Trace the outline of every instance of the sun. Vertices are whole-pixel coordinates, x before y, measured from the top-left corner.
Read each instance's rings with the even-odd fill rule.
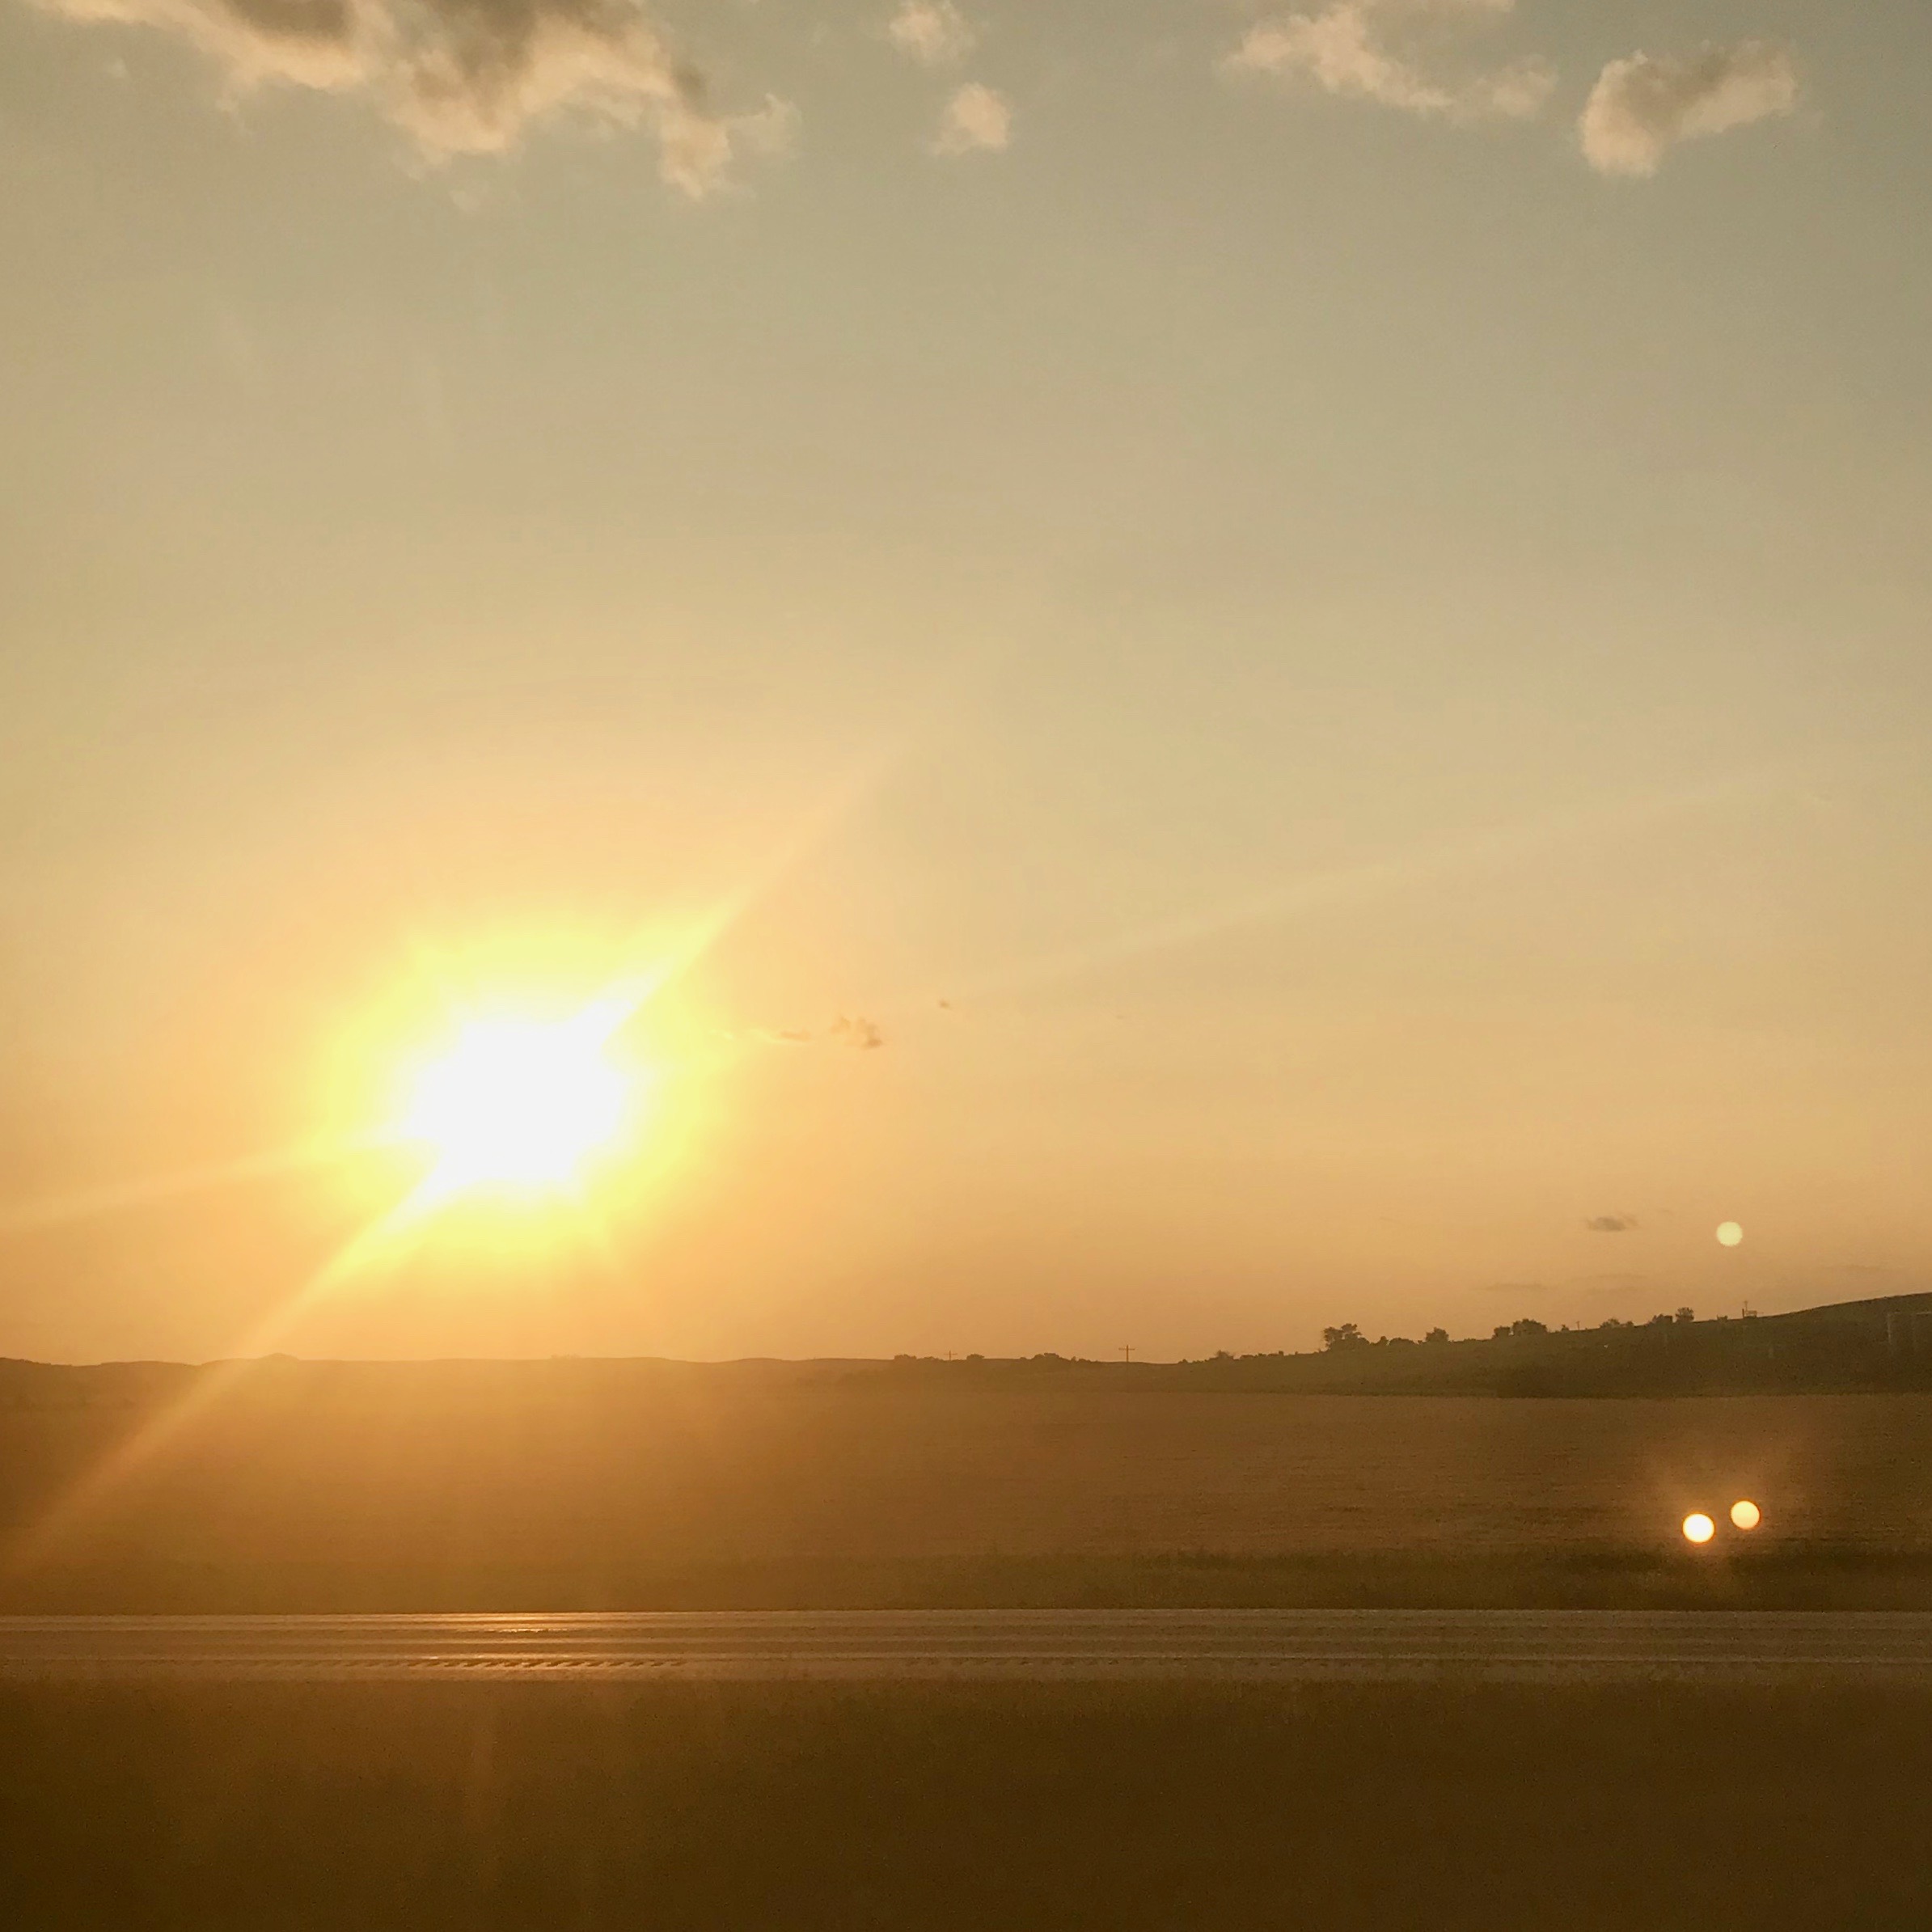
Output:
[[[438,1198],[479,1190],[537,1194],[570,1189],[581,1182],[590,1165],[622,1138],[637,1107],[641,1075],[615,1064],[609,1051],[613,1026],[607,1008],[595,1007],[564,1020],[508,1017],[473,1017],[460,1025],[450,1044],[416,1070],[400,1122],[400,1136],[429,1148],[436,1160],[427,1184]]]

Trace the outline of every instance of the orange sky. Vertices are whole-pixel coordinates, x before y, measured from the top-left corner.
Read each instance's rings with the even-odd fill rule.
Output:
[[[1922,7],[1730,9],[1351,0],[1282,12],[920,5],[612,14],[568,46],[543,0],[496,13],[492,65],[431,5],[400,41],[369,0],[296,44],[213,1],[0,4],[0,1353],[63,1359],[215,1355],[268,1334],[298,1353],[1201,1353],[1309,1346],[1328,1321],[1393,1332],[1803,1303],[1926,1286],[1932,1237],[1916,1156],[1932,1122],[1926,708],[1929,463]],[[467,1207],[324,1294],[304,1291],[420,1179],[422,1152],[341,1152],[394,1116],[400,1067],[471,999],[562,1010],[663,961],[678,966],[625,1038],[656,1082],[649,1127],[575,1211]]]

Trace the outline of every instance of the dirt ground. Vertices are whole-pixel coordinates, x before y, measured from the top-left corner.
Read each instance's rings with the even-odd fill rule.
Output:
[[[1923,1693],[1326,1688],[1262,1693],[1022,1687],[994,1689],[660,1687],[628,1693],[540,1686],[501,1689],[0,1692],[0,1881],[20,1932],[110,1926],[127,1932],[264,1932],[279,1928],[544,1932],[557,1928],[1030,1929],[1495,1932],[1807,1932],[1932,1923],[1932,1712]]]

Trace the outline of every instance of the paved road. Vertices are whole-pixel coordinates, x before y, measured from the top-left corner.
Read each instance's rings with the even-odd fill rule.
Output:
[[[0,1680],[199,1679],[207,1680],[1624,1680],[1659,1678],[1771,1681],[1932,1680],[1932,1613],[1129,1610],[1098,1611],[640,1613],[623,1614],[0,1617]]]

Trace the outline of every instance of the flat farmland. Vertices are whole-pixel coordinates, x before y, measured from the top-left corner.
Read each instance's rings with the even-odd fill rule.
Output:
[[[834,1382],[807,1387],[643,1363],[286,1365],[272,1372],[181,1383],[162,1399],[0,1410],[10,1607],[412,1608],[480,1607],[649,1607],[654,1602],[943,1600],[949,1590],[1097,1601],[1157,1574],[1231,1578],[1332,1571],[1566,1567],[1576,1575],[1683,1564],[1680,1517],[1748,1494],[1765,1507],[1765,1528],[1703,1566],[1932,1566],[1932,1397],[1897,1395],[1571,1401],[1202,1394],[907,1391]]]

